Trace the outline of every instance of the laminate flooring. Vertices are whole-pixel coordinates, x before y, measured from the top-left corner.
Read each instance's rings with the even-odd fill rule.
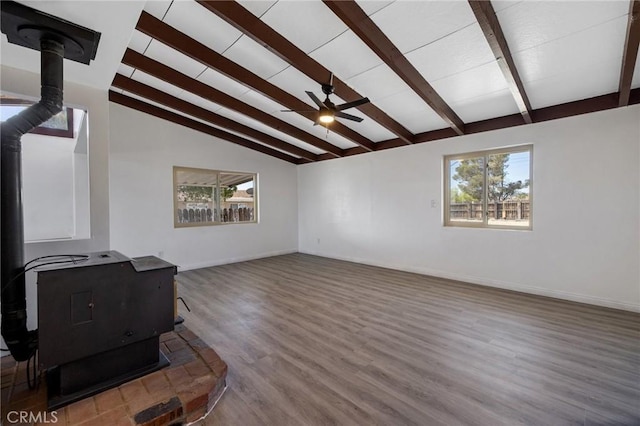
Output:
[[[207,425],[523,425],[640,425],[640,314],[592,306],[303,254],[293,254],[184,272],[178,274],[179,292],[193,310],[190,314],[181,306],[180,311],[188,327],[214,348],[229,365],[227,392],[203,423]]]

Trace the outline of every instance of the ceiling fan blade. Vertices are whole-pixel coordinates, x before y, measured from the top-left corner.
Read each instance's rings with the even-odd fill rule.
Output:
[[[306,91],[306,94],[320,107],[324,107],[326,108],[325,104],[312,92],[308,91]]]
[[[359,117],[349,114],[339,111],[335,111],[334,115],[337,117],[346,119],[358,122],[362,122],[363,120],[363,118]]]
[[[355,101],[349,102],[336,106],[336,111],[341,111],[349,108],[356,107],[363,104],[369,103],[370,101],[367,97],[360,99]]]

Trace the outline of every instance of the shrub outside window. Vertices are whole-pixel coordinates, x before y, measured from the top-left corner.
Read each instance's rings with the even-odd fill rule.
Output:
[[[174,184],[174,227],[206,226],[236,223],[256,223],[258,218],[257,211],[257,175],[253,173],[224,171],[173,166]]]
[[[507,229],[532,229],[532,145],[527,145],[501,149],[444,156],[444,226],[485,227]]]

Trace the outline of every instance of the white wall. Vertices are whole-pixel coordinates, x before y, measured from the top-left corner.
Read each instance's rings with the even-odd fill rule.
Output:
[[[29,243],[25,247],[25,261],[39,256],[64,253],[81,253],[105,250],[109,249],[109,200],[108,185],[109,105],[107,92],[72,83],[64,82],[64,104],[70,106],[83,108],[89,112],[89,150],[91,154],[89,161],[90,182],[91,238],[81,240]],[[1,70],[0,88],[4,91],[40,99],[40,75],[2,65]],[[28,326],[31,330],[37,327],[37,303],[35,279],[35,273],[29,272],[26,278],[27,309],[28,315]]]
[[[299,222],[299,251],[432,275],[624,309],[640,311],[640,105],[532,125],[506,129],[300,166],[298,170]],[[523,231],[442,227],[442,171],[444,155],[513,145],[533,143],[533,231]],[[562,213],[561,205],[570,207],[566,213]],[[431,208],[431,200],[436,200],[436,208]]]
[[[145,255],[158,255],[179,266],[183,270],[297,251],[297,178],[295,165],[271,157],[116,104],[111,104],[110,191],[111,248],[131,257]],[[259,224],[238,224],[185,228],[174,228],[173,219],[174,208],[172,194],[174,165],[201,168],[258,173]]]

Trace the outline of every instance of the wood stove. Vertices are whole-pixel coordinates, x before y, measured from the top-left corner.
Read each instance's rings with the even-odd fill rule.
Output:
[[[48,402],[49,409],[54,409],[118,385],[166,366],[169,362],[159,349],[159,335],[174,329],[174,278],[176,266],[153,256],[131,259],[115,251],[88,253],[87,258],[74,264],[55,265],[38,269],[39,366],[47,370]]]

